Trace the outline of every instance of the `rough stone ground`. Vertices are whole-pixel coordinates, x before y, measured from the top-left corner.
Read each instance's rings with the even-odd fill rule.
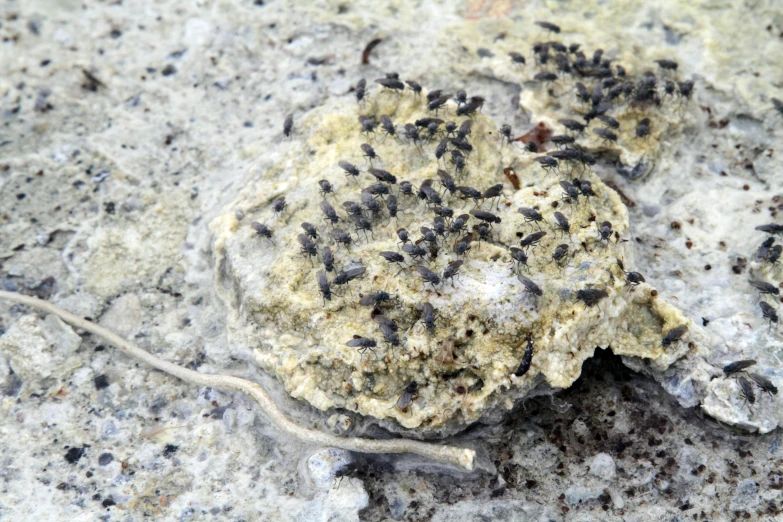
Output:
[[[529,123],[513,104],[521,87],[451,65],[453,56],[466,56],[451,28],[473,23],[491,35],[499,16],[526,31],[535,19],[574,20],[567,35],[600,23],[624,44],[660,50],[698,78],[696,101],[703,109],[702,132],[642,180],[631,182],[605,168],[595,169],[635,203],[630,212],[638,268],[665,296],[676,296],[687,315],[725,338],[725,351],[713,354],[715,364],[757,356],[771,376],[781,376],[779,333],[767,331],[746,281],[753,251],[763,239],[752,227],[775,219],[780,206],[782,117],[770,111],[769,96],[782,97],[783,14],[773,0],[744,3],[617,2],[610,8],[589,3],[552,14],[549,3],[474,2],[452,3],[306,2],[26,2],[17,0],[0,5],[0,275],[4,289],[28,291],[112,328],[167,359],[207,371],[236,374],[271,384],[225,342],[222,308],[213,293],[206,224],[237,191],[250,161],[273,158],[284,115],[303,113],[331,96],[347,96],[353,82],[394,69],[427,85],[460,86],[488,97],[488,114],[521,130]],[[307,476],[304,461],[314,450],[282,438],[244,397],[187,386],[143,367],[84,335],[80,341],[57,321],[29,318],[29,312],[0,302],[0,327],[16,344],[40,351],[40,356],[0,352],[0,479],[0,520],[355,520],[558,519],[577,520],[774,520],[780,516],[783,461],[779,430],[760,437],[726,429],[671,401],[660,386],[621,367],[613,357],[598,356],[575,386],[555,398],[530,401],[504,424],[464,434],[482,442],[502,481],[488,472],[457,476],[409,459],[359,461],[358,470],[331,489]],[[303,423],[322,424],[306,408],[280,397],[283,406]],[[366,67],[358,64],[363,45],[378,36],[385,38]],[[780,269],[763,268],[764,277],[779,284]]]

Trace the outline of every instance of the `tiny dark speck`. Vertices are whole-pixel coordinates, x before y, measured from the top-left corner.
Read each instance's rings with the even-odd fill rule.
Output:
[[[121,30],[114,28],[110,33],[110,37],[114,39],[116,39],[122,36],[122,31],[119,31]]]
[[[111,463],[114,459],[112,454],[107,452],[100,454],[98,461],[100,466],[105,466]]]
[[[41,61],[40,64],[41,67],[45,67],[49,65],[51,62],[51,60],[49,59],[45,59]]]
[[[489,58],[494,56],[494,53],[488,49],[484,48],[479,48],[477,51],[478,56],[482,58]]]
[[[107,388],[110,384],[108,378],[105,374],[103,374],[94,378],[94,384],[97,390],[99,390]]]
[[[249,121],[245,121],[243,124],[244,127],[248,128],[252,128],[253,126],[253,122]]]
[[[111,496],[107,498],[102,501],[102,506],[106,508],[116,505],[116,503]]]
[[[163,76],[167,76],[175,74],[177,71],[176,67],[173,66],[175,65],[169,64],[162,69],[161,73]]]
[[[254,5],[259,6],[263,6],[265,5],[265,1],[263,0],[255,0],[254,3]]]
[[[169,444],[167,444],[164,449],[163,452],[163,456],[167,458],[171,457],[179,448],[177,445]]]
[[[104,206],[106,213],[111,214],[115,214],[115,203],[113,202],[106,202]]]
[[[20,193],[16,195],[16,197],[18,200],[22,200],[26,198],[26,194],[24,193]]]
[[[75,447],[70,449],[66,452],[65,457],[66,461],[71,464],[76,464],[84,454],[84,448],[79,448]]]
[[[709,324],[710,320],[706,318],[702,317],[703,326],[705,326],[705,327]]]

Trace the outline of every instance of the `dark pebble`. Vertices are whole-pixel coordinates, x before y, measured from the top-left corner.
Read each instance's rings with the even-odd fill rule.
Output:
[[[71,464],[74,464],[79,461],[84,454],[85,448],[81,447],[81,448],[74,447],[69,449],[64,456],[67,462]]]
[[[170,458],[179,448],[178,446],[171,444],[167,444],[164,449],[163,452],[163,456],[167,458]]]
[[[103,374],[94,378],[94,384],[97,390],[99,390],[107,388],[110,384],[108,378],[105,374]]]
[[[165,66],[161,72],[162,76],[167,76],[175,74],[178,70],[171,64]]]
[[[100,466],[105,466],[111,463],[114,459],[112,454],[107,452],[103,453],[99,456],[98,462]]]

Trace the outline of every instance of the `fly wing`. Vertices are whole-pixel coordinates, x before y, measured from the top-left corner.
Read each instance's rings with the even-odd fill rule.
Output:
[[[376,300],[375,298],[375,294],[373,293],[374,294],[369,294],[364,296],[360,299],[359,304],[362,306],[369,306],[374,304]]]
[[[366,267],[361,266],[363,267],[359,267],[350,269],[346,272],[347,274],[349,279],[353,279],[359,277],[365,273],[366,271]]]
[[[325,272],[321,269],[317,274],[317,280],[320,287],[323,288],[328,287],[329,283],[328,279]]]

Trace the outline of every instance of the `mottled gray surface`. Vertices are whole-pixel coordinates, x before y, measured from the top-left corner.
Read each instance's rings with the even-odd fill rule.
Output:
[[[580,30],[596,22],[613,34],[614,50],[637,55],[642,47],[679,60],[684,73],[698,79],[695,104],[702,107],[695,137],[665,149],[665,159],[647,176],[632,183],[603,164],[595,169],[635,203],[630,212],[636,265],[663,296],[675,298],[693,321],[707,320],[705,336],[722,338],[706,362],[718,367],[736,358],[757,357],[762,373],[780,379],[781,340],[777,331],[768,332],[747,282],[748,272],[780,284],[781,268],[751,264],[751,256],[764,237],[752,228],[779,219],[783,117],[771,111],[770,96],[782,97],[783,14],[775,1],[642,4],[622,1],[613,6],[564,6],[570,14],[548,12],[544,3],[479,2],[423,4],[246,2],[161,3],[31,2],[16,0],[0,4],[0,275],[4,289],[30,292],[112,328],[163,357],[197,369],[254,378],[280,393],[225,341],[224,313],[213,293],[207,223],[236,193],[251,160],[273,160],[284,114],[300,115],[331,96],[346,96],[354,80],[394,69],[425,84],[485,94],[489,115],[525,130],[529,116],[516,108],[520,86],[486,75],[460,37],[483,34],[489,49],[499,29],[529,31],[535,19],[572,19],[562,39],[581,41]],[[330,489],[320,489],[307,472],[308,457],[317,450],[280,437],[246,397],[188,386],[148,369],[50,318],[31,317],[28,310],[0,303],[2,341],[27,350],[0,352],[0,478],[0,520],[388,520],[570,519],[595,520],[775,519],[780,516],[783,461],[779,430],[761,436],[730,430],[671,400],[661,387],[601,353],[572,388],[554,398],[527,401],[502,425],[476,428],[463,436],[484,447],[485,470],[465,477],[406,458],[357,459],[357,470]],[[277,396],[301,423],[327,427],[300,404]],[[373,53],[370,66],[359,66],[361,48],[377,35],[386,39]],[[715,379],[730,401],[736,401],[734,380]],[[678,382],[664,381],[666,390],[677,391]],[[615,461],[613,477],[602,453]]]

